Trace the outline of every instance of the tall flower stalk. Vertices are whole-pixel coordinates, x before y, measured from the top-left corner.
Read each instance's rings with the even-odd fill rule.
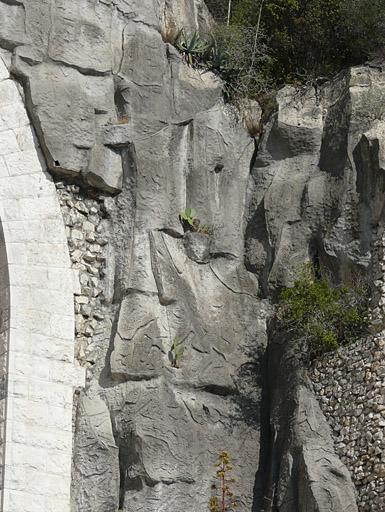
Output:
[[[228,3],[228,8],[227,21],[227,25],[231,24],[230,23],[231,13],[231,8],[232,0],[229,0]]]
[[[236,481],[231,475],[233,468],[228,452],[222,451],[219,456],[216,466],[216,482],[212,486],[213,495],[211,497],[209,503],[209,512],[233,512],[237,509],[237,504],[235,496],[231,489],[231,485]]]

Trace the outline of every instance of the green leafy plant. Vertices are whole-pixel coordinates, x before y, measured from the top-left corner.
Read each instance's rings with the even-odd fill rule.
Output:
[[[267,90],[276,89],[287,83],[295,85],[313,83],[320,78],[330,78],[345,67],[362,63],[371,58],[384,48],[385,36],[385,17],[384,0],[232,0],[230,6],[223,0],[205,0],[208,6],[218,23],[219,31],[224,38],[225,47],[231,63],[232,56],[237,54],[239,49],[243,49],[236,67],[239,71],[238,79],[230,80],[232,94],[244,89],[250,97],[254,97],[255,89]],[[228,64],[223,69],[233,68],[233,64]],[[252,37],[240,35],[248,31]]]
[[[369,297],[367,287],[358,281],[349,286],[333,286],[325,276],[318,275],[311,264],[307,264],[302,270],[293,287],[285,289],[281,293],[277,311],[277,317],[281,328],[290,333],[298,343],[303,353],[312,357],[324,352],[337,349],[340,345],[344,345],[359,338],[367,331],[369,321],[368,308]]]
[[[182,223],[185,229],[185,230],[189,230],[195,232],[207,235],[212,235],[212,230],[209,226],[202,224],[200,220],[196,216],[196,211],[192,208],[186,208],[181,212],[179,216]]]
[[[237,501],[234,494],[231,489],[231,485],[236,481],[231,475],[233,468],[229,454],[226,451],[222,451],[219,456],[218,461],[216,464],[216,481],[212,486],[212,495],[209,501],[209,512],[233,512],[237,507]]]
[[[192,36],[188,36],[183,29],[179,33],[176,40],[175,45],[176,47],[182,55],[186,63],[191,66],[197,65],[207,51],[208,45],[200,36],[196,31]]]
[[[172,367],[175,368],[180,368],[180,362],[184,353],[185,349],[183,342],[179,337],[175,338],[172,344],[169,355]]]
[[[205,55],[204,64],[221,78],[224,83],[224,90],[225,98],[235,104],[244,98],[255,98],[257,94],[262,94],[273,87],[273,82],[265,71],[270,59],[265,42],[265,37],[262,29],[257,30],[259,35],[256,43],[256,31],[253,27],[238,25],[229,25],[222,23],[216,25],[212,31],[212,38],[209,49]]]
[[[180,218],[181,220],[186,222],[189,226],[193,227],[195,218],[196,212],[193,208],[185,208],[180,214]]]

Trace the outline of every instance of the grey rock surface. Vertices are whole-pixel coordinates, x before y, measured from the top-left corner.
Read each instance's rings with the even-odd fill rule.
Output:
[[[195,233],[190,231],[185,234],[184,238],[186,254],[192,260],[198,263],[208,263],[210,256],[211,236],[199,232]]]
[[[348,280],[355,273],[365,273],[370,267],[372,246],[378,235],[374,230],[381,221],[383,210],[383,184],[382,157],[379,149],[382,145],[382,104],[385,92],[384,79],[380,70],[368,67],[357,67],[343,73],[333,81],[316,90],[312,88],[296,89],[285,87],[278,95],[279,110],[267,127],[252,173],[253,189],[247,234],[246,257],[248,267],[259,275],[261,286],[266,294],[291,283],[302,261],[311,258],[331,269],[337,279]]]
[[[119,503],[119,453],[113,434],[110,413],[104,401],[98,397],[89,397],[83,396],[79,399],[77,420],[75,426],[78,434],[75,439],[74,450],[76,457],[73,461],[73,489],[74,499],[79,510],[86,512],[100,512],[108,510],[117,510]],[[92,479],[95,485],[90,490],[83,482]]]
[[[384,188],[382,112],[385,85],[381,70],[368,66],[354,68],[341,74],[333,81],[319,89],[305,88],[301,89],[285,88],[278,95],[279,110],[267,126],[253,167],[249,219],[246,231],[246,266],[259,276],[260,289],[267,297],[277,295],[282,286],[291,286],[304,261],[312,261],[315,266],[323,266],[336,283],[350,283],[357,279],[365,279],[371,288],[373,313],[382,326],[383,308],[383,251]],[[257,487],[257,510],[344,510],[356,510],[357,506],[350,476],[335,454],[329,429],[314,397],[308,390],[307,379],[301,374],[294,350],[279,344],[275,333],[270,338],[267,374],[263,382],[270,381],[265,400],[265,425],[261,443],[263,452]]]
[[[269,120],[258,147],[222,99],[222,85],[214,75],[188,67],[174,47],[163,40],[168,30],[208,31],[212,22],[202,0],[44,0],[0,1],[0,47],[7,53],[10,70],[23,86],[26,105],[51,172],[69,185],[58,184],[73,266],[79,273],[80,287],[75,300],[78,361],[88,368],[87,386],[77,402],[73,454],[73,512],[166,512],[193,512],[207,509],[218,454],[226,449],[234,459],[235,491],[243,510],[257,512],[355,512],[357,508],[353,485],[347,470],[335,454],[328,426],[290,347],[268,332],[270,302],[283,286],[291,285],[300,266],[309,259],[328,268],[336,281],[348,281],[358,274],[371,275],[377,282],[380,265],[372,245],[383,233],[385,80],[379,69],[364,67],[345,72],[323,88],[283,89],[278,96],[279,111]],[[178,214],[186,207],[194,207],[202,224],[211,227],[212,234],[185,233]],[[177,338],[185,348],[178,368],[173,367],[170,351]],[[252,115],[260,115],[254,105]]]
[[[256,510],[290,512],[295,510],[307,512],[346,511],[357,512],[355,489],[348,471],[336,454],[330,428],[323,415],[317,400],[309,388],[308,379],[300,361],[301,355],[293,342],[286,333],[275,332],[268,349],[268,362],[265,375],[267,386],[265,397],[265,422],[261,440],[263,448],[259,472],[256,483]]]
[[[209,17],[203,1],[195,0],[180,3],[169,1],[140,2],[87,0],[81,3],[30,0],[0,3],[1,14],[0,37],[1,46],[13,51],[11,71],[24,83],[28,109],[33,121],[51,171],[57,175],[67,176],[105,191],[115,193],[122,188],[125,149],[131,141],[129,134],[121,141],[110,134],[121,131],[121,123],[130,122],[130,134],[151,136],[171,122],[185,121],[192,112],[205,108],[205,97],[211,107],[213,97],[219,97],[220,89],[210,75],[202,75],[182,66],[174,49],[162,43],[161,32],[165,23],[172,21],[178,28],[181,24],[191,32],[199,27],[207,31]],[[180,118],[186,111],[186,118]]]
[[[215,473],[214,463],[222,449],[230,451],[237,468],[236,491],[244,507],[251,510],[259,450],[260,354],[266,345],[265,306],[257,299],[257,281],[243,266],[243,227],[250,165],[254,150],[253,142],[223,104],[220,82],[212,75],[187,67],[176,50],[162,40],[166,23],[191,31],[207,31],[210,21],[203,2],[91,1],[74,5],[69,2],[19,2],[18,9],[23,16],[22,44],[17,40],[3,46],[13,52],[9,68],[24,86],[25,100],[52,174],[94,190],[120,195],[103,201],[81,200],[78,187],[58,185],[74,268],[79,272],[80,285],[75,302],[78,359],[89,369],[88,386],[77,402],[73,462],[73,511],[157,511],[166,510],[182,511],[206,509]],[[194,206],[202,223],[212,227],[213,234],[205,237],[202,251],[197,243],[185,241],[179,213],[188,206]],[[169,354],[175,338],[181,338],[186,348],[178,369],[172,367]],[[4,27],[1,40],[9,37]]]

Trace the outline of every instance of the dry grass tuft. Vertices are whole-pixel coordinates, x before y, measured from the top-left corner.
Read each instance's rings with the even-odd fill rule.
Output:
[[[259,137],[262,132],[263,127],[261,121],[259,121],[252,116],[245,115],[243,120],[244,124],[245,127],[249,134],[252,138],[256,138]]]
[[[126,115],[124,116],[119,117],[115,123],[115,124],[120,125],[124,124],[128,124],[129,121],[129,117]]]
[[[175,43],[180,31],[177,26],[175,20],[169,16],[164,18],[162,26],[160,31],[162,38],[165,43],[168,43],[173,45]]]

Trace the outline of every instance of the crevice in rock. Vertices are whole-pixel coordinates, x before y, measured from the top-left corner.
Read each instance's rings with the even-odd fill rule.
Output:
[[[16,42],[5,39],[0,37],[0,48],[13,52],[17,47],[22,45],[24,43],[20,42]]]
[[[156,231],[163,233],[172,238],[177,239],[183,239],[184,236],[185,235],[177,231],[172,228],[161,228]]]
[[[267,298],[269,295],[269,276],[274,260],[274,250],[269,241],[269,235],[265,213],[264,198],[256,209],[252,216],[248,221],[245,234],[245,265],[247,269],[258,277],[260,293],[262,298]]]
[[[123,96],[118,79],[114,78],[114,84],[115,88],[114,99],[115,107],[118,120],[122,120],[127,118],[127,111],[126,106],[127,104]]]
[[[225,259],[233,261],[238,259],[238,256],[234,254],[226,252],[218,251],[220,252],[210,252],[210,259]]]
[[[132,142],[122,156],[123,172],[123,182],[122,191],[111,205],[111,214],[113,222],[113,234],[114,240],[119,241],[117,248],[117,265],[114,277],[114,290],[113,303],[119,303],[122,299],[129,287],[130,269],[133,264],[134,234],[136,211],[137,177],[138,173],[137,166],[137,159],[135,146]]]
[[[17,0],[0,0],[0,2],[1,2],[8,5],[13,6],[20,6],[24,8],[24,4],[21,1]]]
[[[197,389],[213,395],[216,395],[225,397],[230,396],[235,394],[236,392],[235,388],[231,387],[224,386],[212,384],[207,384],[209,385],[202,386],[198,386]]]
[[[253,299],[257,301],[257,294],[254,295],[248,292],[240,290],[235,289],[223,280],[216,270],[214,269],[212,264],[210,264],[210,267],[213,273],[220,283],[229,290],[235,294],[248,296]]]
[[[347,470],[336,455],[329,427],[312,390],[302,358],[301,352],[295,340],[291,338],[289,333],[279,331],[275,321],[271,321],[268,330],[269,340],[265,355],[263,385],[262,389],[260,463],[255,483],[253,512],[297,512],[327,508],[330,504],[330,496],[339,503],[345,503],[347,509],[355,510],[355,496],[354,487]]]
[[[61,66],[77,70],[80,73],[87,76],[105,76],[110,75],[112,74],[112,70],[100,71],[93,68],[87,68],[71,63],[58,59],[53,59],[51,56],[50,58],[46,58],[45,62],[50,62],[50,61]]]

